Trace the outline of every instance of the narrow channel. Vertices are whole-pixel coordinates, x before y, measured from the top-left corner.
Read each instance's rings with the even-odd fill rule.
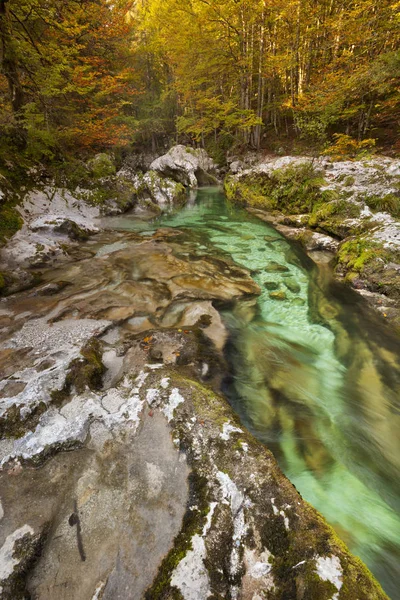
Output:
[[[219,188],[202,188],[183,210],[164,215],[151,224],[126,215],[107,220],[114,229],[142,231],[145,235],[161,226],[191,229],[191,238],[197,245],[199,255],[225,253],[236,263],[248,269],[263,291],[257,300],[242,301],[232,308],[219,307],[231,336],[225,350],[231,371],[224,384],[224,390],[243,423],[272,450],[283,470],[305,499],[320,511],[353,552],[362,558],[391,597],[397,598],[400,576],[400,495],[398,485],[399,460],[400,346],[398,339],[380,319],[370,312],[362,298],[333,279],[329,268],[318,268],[295,246],[270,226],[250,215],[245,210],[229,205]]]

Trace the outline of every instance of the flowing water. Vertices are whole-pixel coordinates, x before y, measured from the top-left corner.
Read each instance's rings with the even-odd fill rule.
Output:
[[[221,309],[230,337],[226,352],[231,372],[225,383],[225,392],[246,426],[273,451],[283,470],[304,497],[322,513],[353,552],[364,560],[393,600],[400,597],[400,533],[398,473],[399,462],[400,346],[398,339],[385,324],[371,313],[359,296],[332,280],[329,268],[315,265],[271,227],[240,209],[230,206],[217,188],[200,189],[195,201],[179,212],[165,215],[152,224],[127,216],[111,219],[112,226],[118,229],[147,231],[162,226],[189,228],[201,254],[225,253],[238,264],[250,269],[262,292],[257,301],[241,301],[232,309]]]

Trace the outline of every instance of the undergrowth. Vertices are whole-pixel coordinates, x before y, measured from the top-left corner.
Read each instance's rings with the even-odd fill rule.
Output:
[[[277,210],[294,214],[299,214],[312,211],[315,207],[332,200],[336,197],[335,192],[321,189],[325,182],[321,171],[315,168],[312,161],[275,170],[268,174],[264,173],[254,173],[249,176],[245,176],[237,180],[233,178],[226,178],[225,189],[228,199],[258,208],[272,211]]]

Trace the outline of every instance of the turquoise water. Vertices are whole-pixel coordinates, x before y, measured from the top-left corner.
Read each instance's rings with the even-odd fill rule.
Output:
[[[197,244],[199,254],[223,253],[250,271],[263,291],[257,300],[240,302],[222,313],[231,335],[226,350],[230,371],[223,389],[245,425],[273,451],[283,470],[304,497],[322,513],[354,553],[364,560],[393,600],[400,597],[400,533],[398,473],[399,466],[400,344],[389,328],[369,311],[359,296],[333,281],[327,268],[317,268],[297,249],[271,227],[240,209],[230,206],[216,187],[199,190],[196,200],[178,212],[165,215],[151,224],[126,216],[113,219],[114,228],[147,231],[163,226],[190,230],[191,240]]]

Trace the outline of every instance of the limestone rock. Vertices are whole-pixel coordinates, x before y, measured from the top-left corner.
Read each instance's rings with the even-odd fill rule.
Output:
[[[215,172],[215,166],[212,160],[203,149],[195,149],[181,145],[178,145],[171,148],[168,152],[151,163],[150,169],[161,173],[165,176],[171,178],[187,187],[195,188],[200,184],[206,183],[207,175]]]

